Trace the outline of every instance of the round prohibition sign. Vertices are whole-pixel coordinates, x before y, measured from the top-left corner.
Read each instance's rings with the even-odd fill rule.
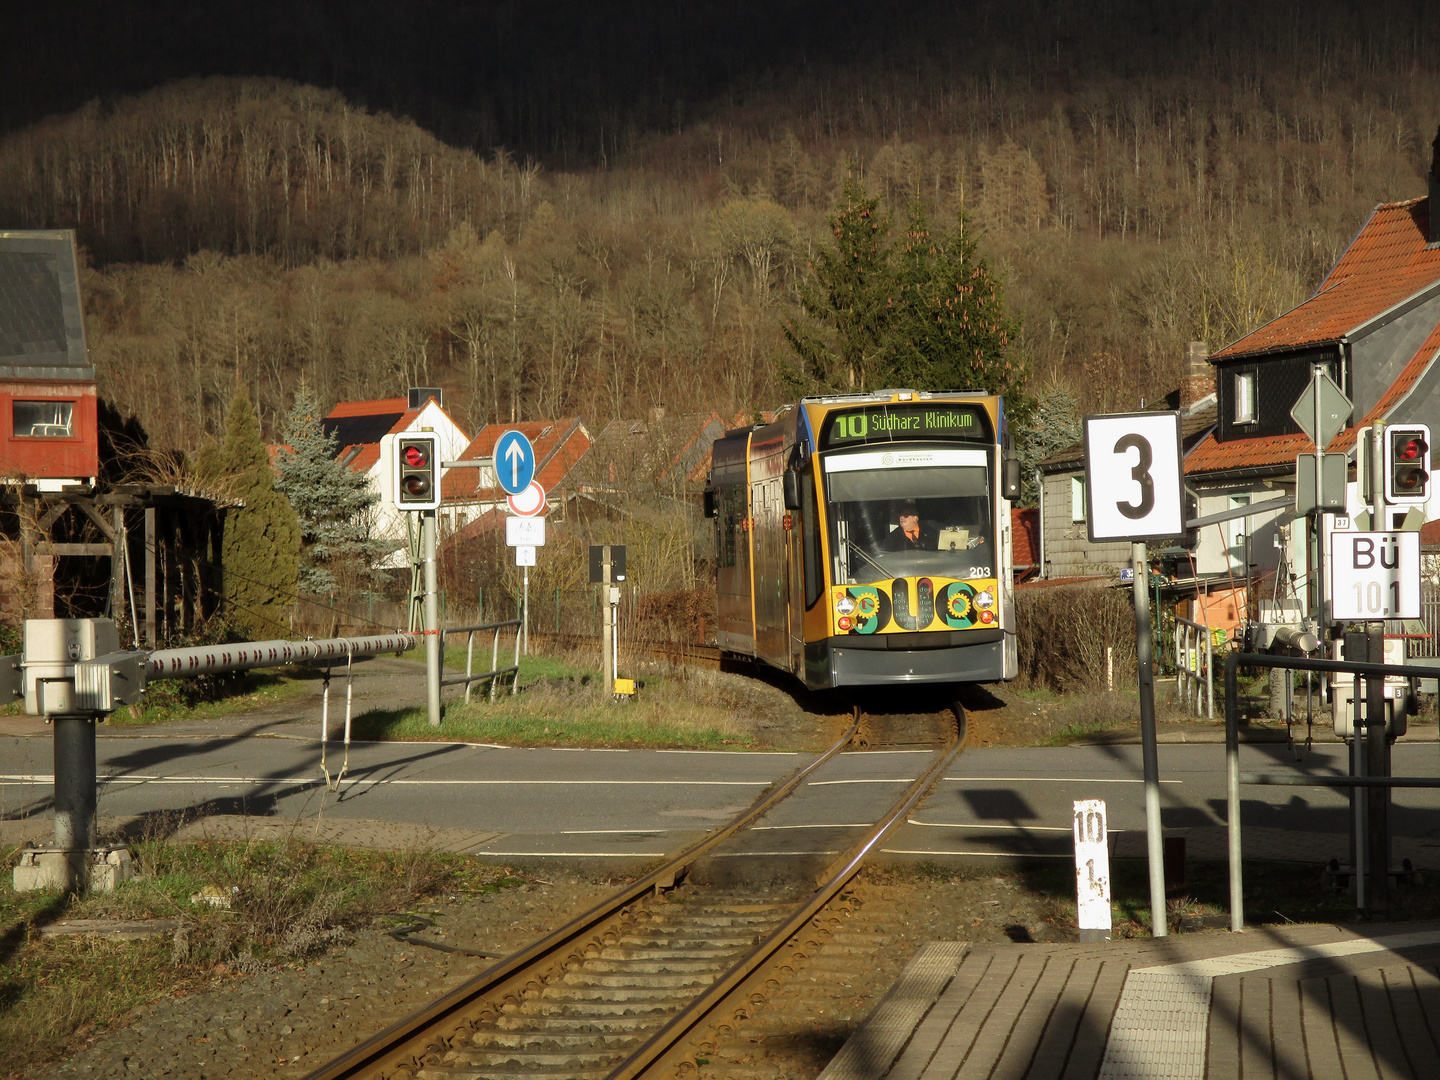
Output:
[[[1085,515],[1089,539],[1093,542],[1127,540],[1132,541],[1176,538],[1184,535],[1182,458],[1180,440],[1180,418],[1178,412],[1149,412],[1093,416],[1085,418]]]

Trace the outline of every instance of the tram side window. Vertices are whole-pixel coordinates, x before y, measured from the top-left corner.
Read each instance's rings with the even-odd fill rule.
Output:
[[[741,526],[744,502],[743,489],[738,486],[728,486],[717,489],[718,511],[717,515],[720,525],[717,536],[718,550],[717,554],[718,564],[723,567],[733,567],[736,563],[736,547]]]
[[[803,555],[803,567],[806,608],[813,607],[822,595],[824,585],[821,543],[818,521],[814,475],[813,471],[799,472]]]

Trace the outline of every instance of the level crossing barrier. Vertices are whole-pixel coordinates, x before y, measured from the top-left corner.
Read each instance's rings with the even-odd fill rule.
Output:
[[[489,700],[494,701],[496,683],[501,675],[511,674],[511,695],[517,693],[521,634],[521,619],[503,621],[462,627],[442,629],[441,634],[442,657],[446,637],[465,633],[467,642],[466,672],[464,676],[440,680],[442,686],[463,684],[465,688],[464,700],[468,705],[470,698],[471,684],[490,679]],[[473,647],[475,634],[493,630],[492,653],[492,670],[479,674],[473,674]],[[515,627],[515,651],[513,664],[503,668],[498,667],[498,644],[501,630],[507,627]]]
[[[1273,786],[1306,786],[1360,789],[1373,788],[1440,788],[1440,778],[1373,776],[1354,775],[1347,777],[1241,773],[1239,766],[1239,736],[1238,668],[1242,666],[1292,671],[1347,673],[1354,675],[1357,714],[1362,697],[1361,678],[1395,676],[1413,679],[1423,678],[1434,672],[1426,667],[1339,660],[1322,660],[1279,655],[1233,653],[1226,659],[1224,677],[1227,775],[1227,829],[1231,926],[1233,933],[1244,930],[1241,816],[1239,790],[1241,785]],[[1358,878],[1363,872],[1358,845],[1354,871]],[[1354,740],[1357,747],[1361,742],[1362,725],[1356,721]],[[1357,844],[1363,844],[1363,838],[1357,835]],[[1364,727],[1372,722],[1367,715]],[[1357,749],[1357,760],[1363,760]]]
[[[1176,616],[1175,621],[1175,658],[1177,673],[1177,703],[1200,716],[1203,701],[1206,717],[1214,718],[1213,686],[1213,632],[1210,627]]]

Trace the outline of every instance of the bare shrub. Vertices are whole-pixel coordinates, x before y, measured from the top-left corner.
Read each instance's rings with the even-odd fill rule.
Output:
[[[1018,590],[1016,596],[1017,628],[1020,678],[1025,685],[1063,691],[1082,689],[1106,689],[1106,651],[1109,647],[1116,686],[1132,684],[1135,670],[1135,640],[1132,601],[1128,591],[1083,585]]]

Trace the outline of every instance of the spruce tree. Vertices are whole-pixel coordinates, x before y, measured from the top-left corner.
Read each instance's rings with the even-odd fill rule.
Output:
[[[963,208],[959,213],[954,230],[946,234],[934,235],[920,202],[911,203],[906,234],[898,246],[894,262],[898,299],[889,328],[889,360],[896,384],[923,390],[981,390],[1004,395],[1011,420],[1023,422],[1030,409],[1023,391],[1027,372],[1013,345],[1018,329],[1005,312],[999,282],[977,252]]]
[[[256,640],[286,635],[290,629],[289,613],[297,593],[300,541],[299,522],[287,499],[276,490],[267,450],[261,438],[258,420],[248,396],[240,391],[233,400],[227,414],[225,435],[217,462],[231,482],[231,489],[240,506],[228,512],[222,546],[222,566],[226,609],[230,619]]]
[[[341,582],[353,583],[368,577],[374,562],[389,550],[390,544],[371,538],[364,516],[379,500],[365,473],[355,472],[337,460],[336,436],[324,432],[319,404],[309,386],[302,382],[285,422],[283,433],[284,445],[275,460],[276,488],[287,497],[299,519],[302,543],[300,570],[300,587],[308,593],[333,593]]]
[[[783,332],[800,360],[800,370],[787,367],[781,372],[787,384],[799,393],[874,389],[886,381],[886,339],[895,283],[888,250],[889,220],[852,170],[844,184],[841,205],[829,221],[835,241],[835,249],[822,249],[810,267],[821,292],[806,287],[801,296],[801,306],[808,319],[802,322],[787,321]]]
[[[979,255],[962,209],[952,230],[936,234],[918,200],[909,207],[904,235],[892,243],[888,218],[853,173],[846,181],[841,206],[830,220],[836,247],[822,251],[811,265],[813,284],[801,297],[806,320],[785,326],[786,337],[800,361],[800,369],[787,372],[791,390],[803,393],[907,387],[924,390],[981,390],[1006,395],[1009,415],[1022,422],[1030,407],[1024,393],[1027,372],[1016,345],[1017,328],[1005,311],[1000,280]]]

